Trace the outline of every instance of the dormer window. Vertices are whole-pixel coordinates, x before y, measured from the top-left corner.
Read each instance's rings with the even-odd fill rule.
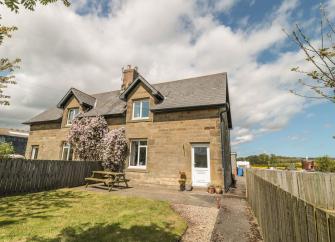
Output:
[[[133,104],[133,119],[135,120],[144,119],[148,119],[149,117],[149,99],[145,99],[143,100],[134,101]]]
[[[71,125],[74,119],[79,113],[79,108],[70,108],[72,109],[68,109],[67,119],[67,123],[65,124],[70,125]]]

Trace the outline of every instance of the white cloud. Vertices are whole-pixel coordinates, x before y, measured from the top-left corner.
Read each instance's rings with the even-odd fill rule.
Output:
[[[35,12],[22,11],[17,15],[2,9],[3,22],[16,25],[20,28],[14,35],[0,50],[0,56],[21,57],[23,61],[17,76],[19,84],[7,90],[12,97],[12,106],[0,109],[0,126],[16,126],[45,109],[56,104],[70,87],[74,86],[88,93],[102,92],[119,88],[121,83],[121,67],[130,64],[137,65],[142,75],[152,83],[205,74],[227,71],[229,79],[233,119],[233,123],[236,128],[233,132],[233,145],[249,142],[262,133],[283,128],[294,114],[301,111],[304,106],[304,99],[291,95],[288,91],[298,78],[288,70],[302,60],[300,53],[290,52],[281,55],[275,61],[265,64],[258,63],[257,59],[263,51],[282,45],[286,37],[280,28],[287,25],[293,11],[297,5],[297,1],[286,0],[266,21],[245,31],[241,29],[234,30],[218,21],[215,17],[217,11],[229,11],[237,1],[217,1],[203,7],[206,1],[177,0],[113,1],[109,14],[102,18],[95,14],[102,10],[97,7],[92,14],[81,16],[75,13],[75,9],[83,8],[86,4],[85,0],[81,0],[74,3],[71,8],[66,8],[60,4],[37,8]]]

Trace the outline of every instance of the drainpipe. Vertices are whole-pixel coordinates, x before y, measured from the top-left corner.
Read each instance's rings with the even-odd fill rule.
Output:
[[[225,150],[226,136],[225,138],[226,133],[226,129],[228,129],[228,124],[225,124],[224,119],[224,114],[228,112],[229,107],[226,103],[225,105],[222,110],[221,110],[219,115],[220,119],[220,129],[221,143],[222,163],[223,169],[224,183],[224,187],[226,192],[229,190],[233,182],[232,181],[232,173],[231,168],[228,172],[229,166],[228,161],[225,156],[225,153],[229,151],[227,150],[228,151]]]

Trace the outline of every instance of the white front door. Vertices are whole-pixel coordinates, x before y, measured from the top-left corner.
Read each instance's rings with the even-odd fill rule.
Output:
[[[193,145],[192,146],[192,182],[193,186],[208,186],[208,183],[210,183],[210,155],[209,144],[195,144]]]

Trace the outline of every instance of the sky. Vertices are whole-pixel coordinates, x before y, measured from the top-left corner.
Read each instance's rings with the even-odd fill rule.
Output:
[[[314,0],[192,0],[144,0],[74,0],[69,8],[59,3],[43,6],[38,6],[35,12],[21,10],[19,14],[15,14],[1,6],[2,24],[18,26],[18,31],[0,47],[0,55],[12,58],[20,57],[22,61],[20,70],[15,73],[18,84],[7,88],[5,93],[11,95],[11,105],[7,107],[0,107],[0,126],[27,129],[22,123],[46,109],[55,106],[71,86],[90,94],[119,89],[121,84],[121,68],[129,64],[138,67],[141,74],[151,83],[155,83],[227,71],[228,76],[233,126],[231,133],[232,150],[237,152],[240,157],[265,152],[271,154],[311,157],[325,155],[335,156],[335,141],[332,137],[335,133],[335,104],[323,101],[313,101],[291,94],[289,90],[294,89],[308,95],[308,91],[297,84],[300,75],[289,70],[293,67],[305,65],[303,53],[287,37],[283,30],[290,32],[296,23],[300,24],[312,38],[316,38],[319,18],[319,3]],[[323,4],[327,7],[331,20],[335,19],[335,0],[324,0]]]

